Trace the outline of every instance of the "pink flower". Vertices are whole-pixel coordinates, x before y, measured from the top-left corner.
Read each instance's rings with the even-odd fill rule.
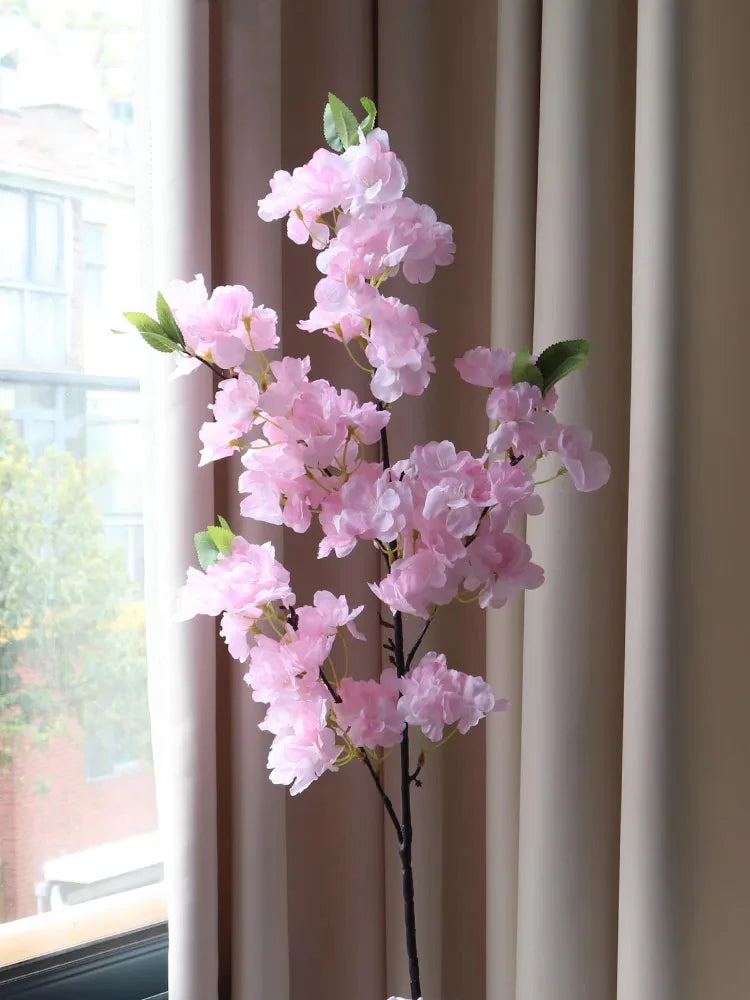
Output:
[[[431,605],[446,605],[457,595],[460,574],[454,565],[442,556],[428,549],[424,549],[411,556],[396,560],[391,567],[389,575],[379,584],[369,584],[373,592],[394,611],[399,611],[425,618],[429,617]]]
[[[393,275],[403,265],[404,276],[411,282],[425,282],[431,280],[437,265],[451,264],[455,250],[451,227],[438,221],[434,212],[429,206],[417,204],[406,197],[387,203],[365,207],[357,216],[341,216],[336,236],[318,257],[316,263],[323,273],[344,282],[351,273],[367,279],[378,277],[388,268]]]
[[[404,727],[404,720],[398,711],[399,685],[395,669],[384,670],[379,681],[344,678],[339,686],[340,702],[334,707],[338,725],[347,732],[349,738],[355,746],[373,749],[377,747],[391,747],[400,742]]]
[[[531,562],[531,551],[528,545],[511,533],[492,531],[490,526],[483,523],[479,536],[467,547],[468,569],[463,585],[469,590],[479,590],[479,605],[485,609],[488,605],[499,609],[514,595],[524,589],[537,589],[544,581],[544,574],[541,567]]]
[[[216,287],[209,300],[202,275],[197,275],[192,282],[173,281],[164,293],[189,348],[197,355],[216,362],[221,368],[233,368],[242,364],[249,346],[248,336],[244,320],[252,315],[253,295],[242,285]]]
[[[310,637],[298,638],[293,633],[282,641],[261,635],[249,654],[249,667],[244,679],[252,691],[253,701],[271,704],[282,698],[295,697],[307,697],[317,694],[320,686],[319,675],[320,667],[330,652],[333,640],[326,637]]]
[[[239,492],[248,494],[241,502],[240,511],[243,516],[273,524],[283,524],[287,505],[282,506],[282,497],[296,496],[299,489],[306,490],[311,484],[305,475],[305,467],[300,447],[294,442],[280,442],[273,446],[261,440],[252,443],[242,456],[242,463],[247,471],[240,475],[238,482]]]
[[[287,357],[271,362],[270,368],[275,380],[262,395],[259,406],[272,417],[286,413],[291,407],[304,385],[309,384],[308,375],[310,368],[310,358]]]
[[[209,463],[229,456],[239,449],[239,444],[230,428],[213,421],[208,421],[203,424],[199,431],[199,437],[203,445],[199,465],[203,466]]]
[[[493,530],[504,530],[514,513],[533,515],[540,514],[543,509],[543,500],[535,491],[535,485],[532,476],[518,465],[514,465],[507,458],[493,462],[489,467],[488,472],[491,485],[491,497],[496,506],[492,508],[490,516]]]
[[[309,239],[314,249],[321,249],[327,245],[329,234],[329,229],[326,223],[318,221],[318,213],[314,211],[303,211],[298,209],[290,212],[287,222],[287,235],[291,240],[299,245],[304,245]]]
[[[172,280],[165,290],[164,295],[172,310],[176,321],[181,328],[191,326],[194,321],[198,321],[203,315],[207,306],[208,295],[203,274],[198,274],[189,282],[179,279]]]
[[[261,305],[253,308],[250,313],[250,317],[248,325],[248,333],[251,349],[260,352],[272,350],[279,345],[279,338],[277,332],[277,325],[278,317],[274,310]]]
[[[607,483],[610,476],[610,465],[602,454],[591,449],[592,435],[590,430],[560,425],[556,435],[549,445],[550,450],[558,453],[571,478],[576,489],[584,492],[595,491]]]
[[[388,472],[383,472],[380,463],[363,463],[337,492],[325,497],[321,506],[320,523],[326,537],[322,541],[319,548],[319,556],[325,556],[334,550],[339,557],[347,555],[353,548],[358,538],[370,540],[378,539],[386,543],[393,541],[406,527],[411,514],[410,492],[398,481],[392,482]]]
[[[417,396],[424,392],[434,371],[434,361],[428,350],[428,336],[435,331],[421,322],[415,308],[402,304],[398,299],[381,296],[368,307],[367,314],[371,321],[369,342],[365,351],[367,358],[376,370],[371,385],[372,394],[385,402],[393,402],[403,394]]]
[[[351,183],[351,195],[343,199],[341,203],[343,208],[355,215],[369,205],[390,202],[400,198],[407,182],[406,167],[390,150],[388,133],[378,128],[371,131],[364,140],[348,148],[341,156],[342,166],[347,170]]]
[[[376,444],[380,439],[380,432],[388,424],[391,415],[389,411],[377,408],[376,404],[370,401],[361,403],[353,391],[346,389],[342,389],[336,404],[339,414],[339,418],[345,421],[349,427],[356,429],[364,445]]]
[[[430,206],[418,204],[407,198],[403,198],[394,205],[392,212],[393,220],[397,228],[397,239],[399,243],[406,242],[408,246],[402,265],[404,276],[410,283],[425,283],[432,279],[436,266],[445,266],[452,263],[455,250],[452,228],[448,225],[437,220],[436,214]]]
[[[400,681],[401,697],[398,704],[399,712],[407,724],[419,726],[427,737],[434,742],[442,739],[445,726],[457,724],[458,731],[464,734],[492,711],[507,707],[507,702],[498,702],[490,686],[480,677],[465,674],[448,668],[444,655],[429,651]]]
[[[178,592],[175,613],[175,619],[179,621],[188,620],[199,614],[218,616],[224,609],[224,596],[215,585],[214,580],[205,573],[190,566],[187,571],[186,582]]]
[[[253,423],[255,410],[258,404],[259,396],[259,389],[256,380],[241,370],[235,378],[228,379],[220,382],[214,403],[210,405],[216,421],[231,428],[236,432],[236,436],[242,436],[249,431]]]
[[[518,458],[523,457],[525,466],[532,465],[545,450],[557,427],[557,422],[554,416],[544,408],[541,392],[537,387],[526,383],[520,383],[510,387],[493,389],[487,401],[487,413],[490,418],[499,422],[499,427],[487,437],[487,449],[500,454],[512,448]]]
[[[236,377],[220,381],[214,404],[208,406],[214,413],[215,421],[203,423],[198,435],[204,445],[201,454],[200,466],[217,459],[229,456],[239,448],[238,441],[251,429],[259,397],[259,390],[255,379],[240,370]]]
[[[261,425],[264,438],[253,441],[241,459],[247,470],[239,479],[239,490],[250,495],[241,504],[242,515],[278,524],[282,523],[296,531],[305,531],[311,523],[312,511],[335,495],[338,487],[349,477],[353,478],[362,463],[361,449],[377,441],[390,416],[371,402],[361,403],[354,392],[346,389],[339,392],[325,380],[308,381],[309,359],[286,358],[270,365],[276,379],[261,396],[255,422]]]
[[[351,173],[342,157],[326,149],[318,149],[308,163],[295,169],[291,175],[287,171],[277,170],[270,182],[271,193],[258,202],[258,214],[263,221],[279,219],[299,208],[307,218],[316,218],[340,205],[351,192]]]
[[[336,763],[340,751],[335,741],[335,733],[327,724],[328,700],[322,695],[302,700],[285,700],[271,706],[264,721],[259,727],[276,733],[268,755],[269,778],[274,784],[291,785],[290,791],[292,795],[299,794],[326,771],[337,771]]]
[[[511,374],[514,357],[514,353],[501,349],[491,349],[484,347],[477,347],[465,353],[462,357],[455,360],[454,364],[462,379],[466,382],[474,385],[492,388],[507,388],[511,386]]]
[[[350,611],[345,597],[335,595],[328,591],[317,591],[314,596],[313,606],[304,606],[297,608],[298,630],[301,635],[333,637],[339,629],[345,627],[357,639],[364,640],[365,636],[358,630],[354,622],[363,610],[363,604]]]
[[[270,181],[271,192],[258,202],[258,215],[264,222],[282,218],[294,209],[298,200],[298,194],[291,176],[286,170],[276,170]]]
[[[308,319],[299,323],[299,328],[309,332],[324,330],[333,337],[347,342],[354,337],[363,335],[365,329],[364,316],[378,297],[378,291],[359,275],[347,273],[344,277],[325,277],[315,285],[314,296],[316,303]]]
[[[253,620],[246,617],[242,614],[235,614],[226,612],[222,615],[220,633],[225,641],[231,656],[240,662],[244,662],[250,654],[250,645],[248,637],[248,633],[253,624]]]
[[[412,450],[411,462],[415,469],[421,486],[425,492],[423,508],[424,518],[431,522],[439,519],[446,532],[455,538],[463,538],[475,532],[482,510],[490,503],[490,482],[484,463],[465,451],[457,453],[451,441],[429,442]]]
[[[198,614],[216,615],[223,611],[244,615],[251,620],[263,616],[263,607],[278,600],[288,605],[296,600],[289,586],[289,573],[276,559],[273,545],[269,542],[259,545],[251,544],[238,535],[233,539],[231,553],[221,556],[203,573],[191,567],[188,571],[186,583],[178,596],[177,620],[186,620]]]

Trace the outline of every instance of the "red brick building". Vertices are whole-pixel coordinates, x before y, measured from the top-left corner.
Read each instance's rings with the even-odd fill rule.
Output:
[[[71,725],[71,735],[54,737],[45,747],[23,747],[15,753],[10,767],[0,771],[0,922],[29,916],[52,905],[85,897],[87,891],[95,896],[157,879],[158,851],[149,835],[158,829],[152,768],[145,762],[131,762],[128,766],[97,778],[87,777],[86,740],[78,728]],[[72,877],[91,879],[87,883],[57,882],[45,877],[45,866],[57,859],[64,859]],[[108,844],[119,844],[126,840],[132,845],[127,857],[120,863],[95,849]],[[65,863],[50,873],[65,876]]]

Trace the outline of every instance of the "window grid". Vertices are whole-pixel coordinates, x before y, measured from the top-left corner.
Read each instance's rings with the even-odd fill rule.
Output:
[[[65,199],[37,191],[0,186],[0,197],[23,199],[25,203],[21,221],[23,232],[9,235],[9,241],[16,238],[21,254],[17,261],[19,268],[0,272],[0,319],[4,359],[15,363],[26,362],[36,365],[64,365],[68,359],[69,302],[65,282]],[[53,220],[54,233],[40,233],[48,209],[54,214],[46,216],[47,221]],[[15,314],[17,325],[15,329],[4,326],[12,324]],[[15,299],[15,307],[9,305]]]

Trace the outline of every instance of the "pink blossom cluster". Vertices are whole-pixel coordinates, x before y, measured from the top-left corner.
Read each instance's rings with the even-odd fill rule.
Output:
[[[507,457],[488,464],[488,456],[476,458],[466,451],[458,452],[449,440],[415,447],[409,458],[384,471],[380,464],[368,463],[358,469],[339,490],[323,498],[319,520],[324,533],[319,554],[347,555],[359,539],[376,541],[396,555],[384,580],[370,587],[391,610],[428,618],[436,606],[449,604],[462,591],[475,592],[480,605],[500,607],[517,591],[538,587],[543,581],[542,569],[531,562],[530,548],[508,529],[520,513],[539,514],[543,507],[530,474]]]
[[[300,359],[286,357],[269,365],[274,380],[259,397],[254,419],[261,434],[252,441],[242,457],[245,470],[239,478],[239,491],[246,495],[241,504],[242,515],[273,524],[283,524],[301,533],[310,526],[313,511],[318,511],[326,497],[335,493],[363,463],[363,449],[377,442],[391,415],[371,402],[362,403],[350,389],[337,390],[325,379],[309,380],[310,358]]]
[[[461,376],[467,383],[491,389],[485,411],[494,425],[487,438],[487,451],[496,454],[512,452],[515,462],[529,469],[546,455],[557,455],[577,490],[587,493],[601,488],[609,480],[610,468],[605,457],[592,449],[592,435],[590,430],[560,424],[553,415],[557,395],[554,389],[543,396],[538,386],[523,382],[513,385],[511,375],[515,354],[504,350],[480,347],[469,351],[454,363]]]
[[[490,713],[507,708],[507,701],[496,699],[491,687],[482,678],[448,668],[444,655],[429,652],[401,678],[392,667],[384,670],[379,681],[344,678],[339,688],[339,700],[333,707],[337,723],[355,746],[374,749],[399,744],[406,724],[419,727],[427,738],[434,742],[443,739],[446,726],[456,726],[457,731],[464,734]]]
[[[240,536],[234,536],[229,553],[222,555],[203,572],[190,567],[187,573],[187,580],[179,594],[176,614],[177,620],[187,620],[200,613],[215,616],[223,613],[221,629],[233,656],[243,661],[247,654],[246,633],[257,620],[265,616],[267,607],[277,602],[293,605],[295,596],[290,587],[290,575],[283,565],[276,560],[274,546],[269,542],[260,545],[252,544]]]
[[[323,590],[315,593],[313,603],[289,611],[295,595],[290,591],[288,573],[276,559],[270,542],[258,547],[236,536],[229,553],[222,555],[203,572],[191,568],[180,594],[179,617],[185,619],[199,613],[222,616],[221,632],[233,657],[248,664],[245,680],[255,701],[269,706],[259,727],[273,735],[268,761],[271,782],[290,786],[296,795],[327,770],[336,771],[343,753],[391,747],[400,741],[406,724],[419,726],[430,740],[441,740],[445,726],[455,725],[462,734],[488,714],[503,707],[484,680],[447,668],[444,657],[429,653],[401,679],[393,669],[384,670],[379,681],[344,677],[338,684],[324,678],[336,638],[347,632],[359,640],[366,639],[354,624],[364,607],[349,608],[346,598]],[[271,623],[272,636],[261,631],[262,624]]]
[[[288,235],[297,243],[312,242],[322,276],[315,288],[315,307],[301,328],[334,336],[369,375],[373,402],[310,376],[310,358],[266,358],[278,344],[275,313],[255,304],[251,293],[241,285],[217,288],[209,297],[202,278],[172,284],[166,294],[191,354],[225,371],[201,432],[201,465],[239,452],[243,469],[238,480],[242,516],[304,532],[316,522],[320,529],[319,556],[346,557],[360,541],[375,546],[385,559],[386,573],[368,586],[389,612],[430,622],[439,608],[456,600],[498,609],[519,592],[539,587],[545,577],[522,536],[523,518],[543,513],[540,485],[565,473],[579,491],[597,490],[610,476],[606,459],[592,448],[591,431],[562,424],[555,415],[557,376],[545,383],[540,369],[529,373],[510,351],[478,347],[454,362],[463,381],[488,390],[486,411],[490,426],[483,454],[475,455],[444,439],[420,445],[392,465],[382,459],[392,405],[402,396],[424,393],[435,367],[428,343],[433,331],[411,306],[382,293],[381,284],[400,269],[409,282],[430,281],[437,267],[452,262],[452,231],[428,208],[404,196],[406,169],[390,149],[387,134],[378,128],[339,155],[323,149],[291,173],[277,171],[258,211],[263,219],[287,218]],[[248,665],[245,677],[254,700],[268,706],[261,727],[273,735],[268,764],[271,780],[299,792],[326,771],[400,743],[406,726],[418,727],[429,741],[440,741],[451,728],[463,734],[491,712],[507,707],[483,679],[449,668],[443,655],[430,651],[412,666],[418,646],[375,679],[362,679],[334,666],[335,643],[349,635],[364,640],[355,623],[364,607],[350,608],[345,597],[318,590],[312,604],[296,607],[289,576],[269,543],[256,546],[237,536],[226,546],[225,521],[217,531],[223,546],[204,573],[191,568],[179,599],[178,616],[221,615],[221,633],[233,658]],[[536,383],[514,379],[516,360]],[[372,447],[381,442],[380,461]]]
[[[271,193],[259,202],[259,215],[266,220],[288,217],[288,235],[299,244],[309,239],[320,250],[316,264],[324,276],[315,287],[315,306],[308,319],[298,324],[306,331],[320,330],[349,345],[353,340],[373,372],[371,391],[376,398],[391,404],[403,394],[418,396],[424,391],[435,368],[427,340],[434,330],[421,321],[415,309],[379,292],[382,282],[401,270],[409,282],[428,282],[438,266],[451,263],[455,249],[450,226],[439,221],[433,209],[404,196],[407,177],[403,163],[390,151],[388,134],[377,128],[339,156],[319,149],[308,163],[292,172],[278,171],[271,182]]]
[[[182,369],[186,371],[198,366],[201,358],[214,362],[221,368],[232,369],[242,365],[249,351],[266,351],[274,348],[279,344],[276,313],[270,309],[254,305],[253,295],[242,285],[219,286],[208,296],[203,276],[199,274],[191,281],[175,280],[166,288],[165,297],[170,306],[188,347],[194,356],[193,361]]]

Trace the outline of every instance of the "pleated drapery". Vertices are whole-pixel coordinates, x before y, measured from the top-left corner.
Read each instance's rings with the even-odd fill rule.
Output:
[[[456,261],[427,286],[393,287],[438,332],[432,340],[438,372],[425,396],[398,403],[391,450],[403,456],[415,442],[446,438],[479,452],[486,432],[482,393],[460,384],[451,361],[476,344],[540,350],[557,339],[589,338],[592,361],[562,387],[562,419],[590,425],[614,472],[603,492],[578,496],[565,481],[549,489],[546,514],[528,523],[527,538],[548,579],[543,588],[486,617],[475,608],[439,614],[430,644],[459,669],[484,673],[512,708],[430,756],[415,806],[418,928],[425,1000],[745,1000],[750,994],[750,725],[750,641],[745,376],[750,367],[750,286],[746,245],[750,219],[750,6],[745,0],[315,0],[162,0],[151,9],[150,51],[155,285],[202,271],[211,285],[241,281],[281,314],[284,352],[311,355],[314,373],[365,392],[336,343],[295,329],[309,310],[316,273],[313,253],[284,239],[282,224],[261,224],[255,208],[274,169],[302,164],[321,143],[320,112],[329,89],[353,106],[363,94],[374,97],[394,148],[409,166],[409,193],[455,227]],[[170,997],[179,1000],[377,1000],[407,991],[397,857],[392,835],[365,775],[352,765],[293,799],[266,779],[267,736],[256,729],[261,715],[208,619],[170,626],[169,602],[191,559],[191,536],[221,513],[238,522],[235,463],[197,469],[197,431],[214,388],[205,374],[167,383],[157,362],[152,397],[155,524],[149,541],[160,584],[150,602],[155,752],[170,899]],[[322,586],[363,601],[378,564],[364,545],[348,560],[316,560],[314,539],[243,521],[243,534],[274,539],[303,602]],[[376,610],[368,600],[367,645],[357,675],[375,677],[381,668]]]

